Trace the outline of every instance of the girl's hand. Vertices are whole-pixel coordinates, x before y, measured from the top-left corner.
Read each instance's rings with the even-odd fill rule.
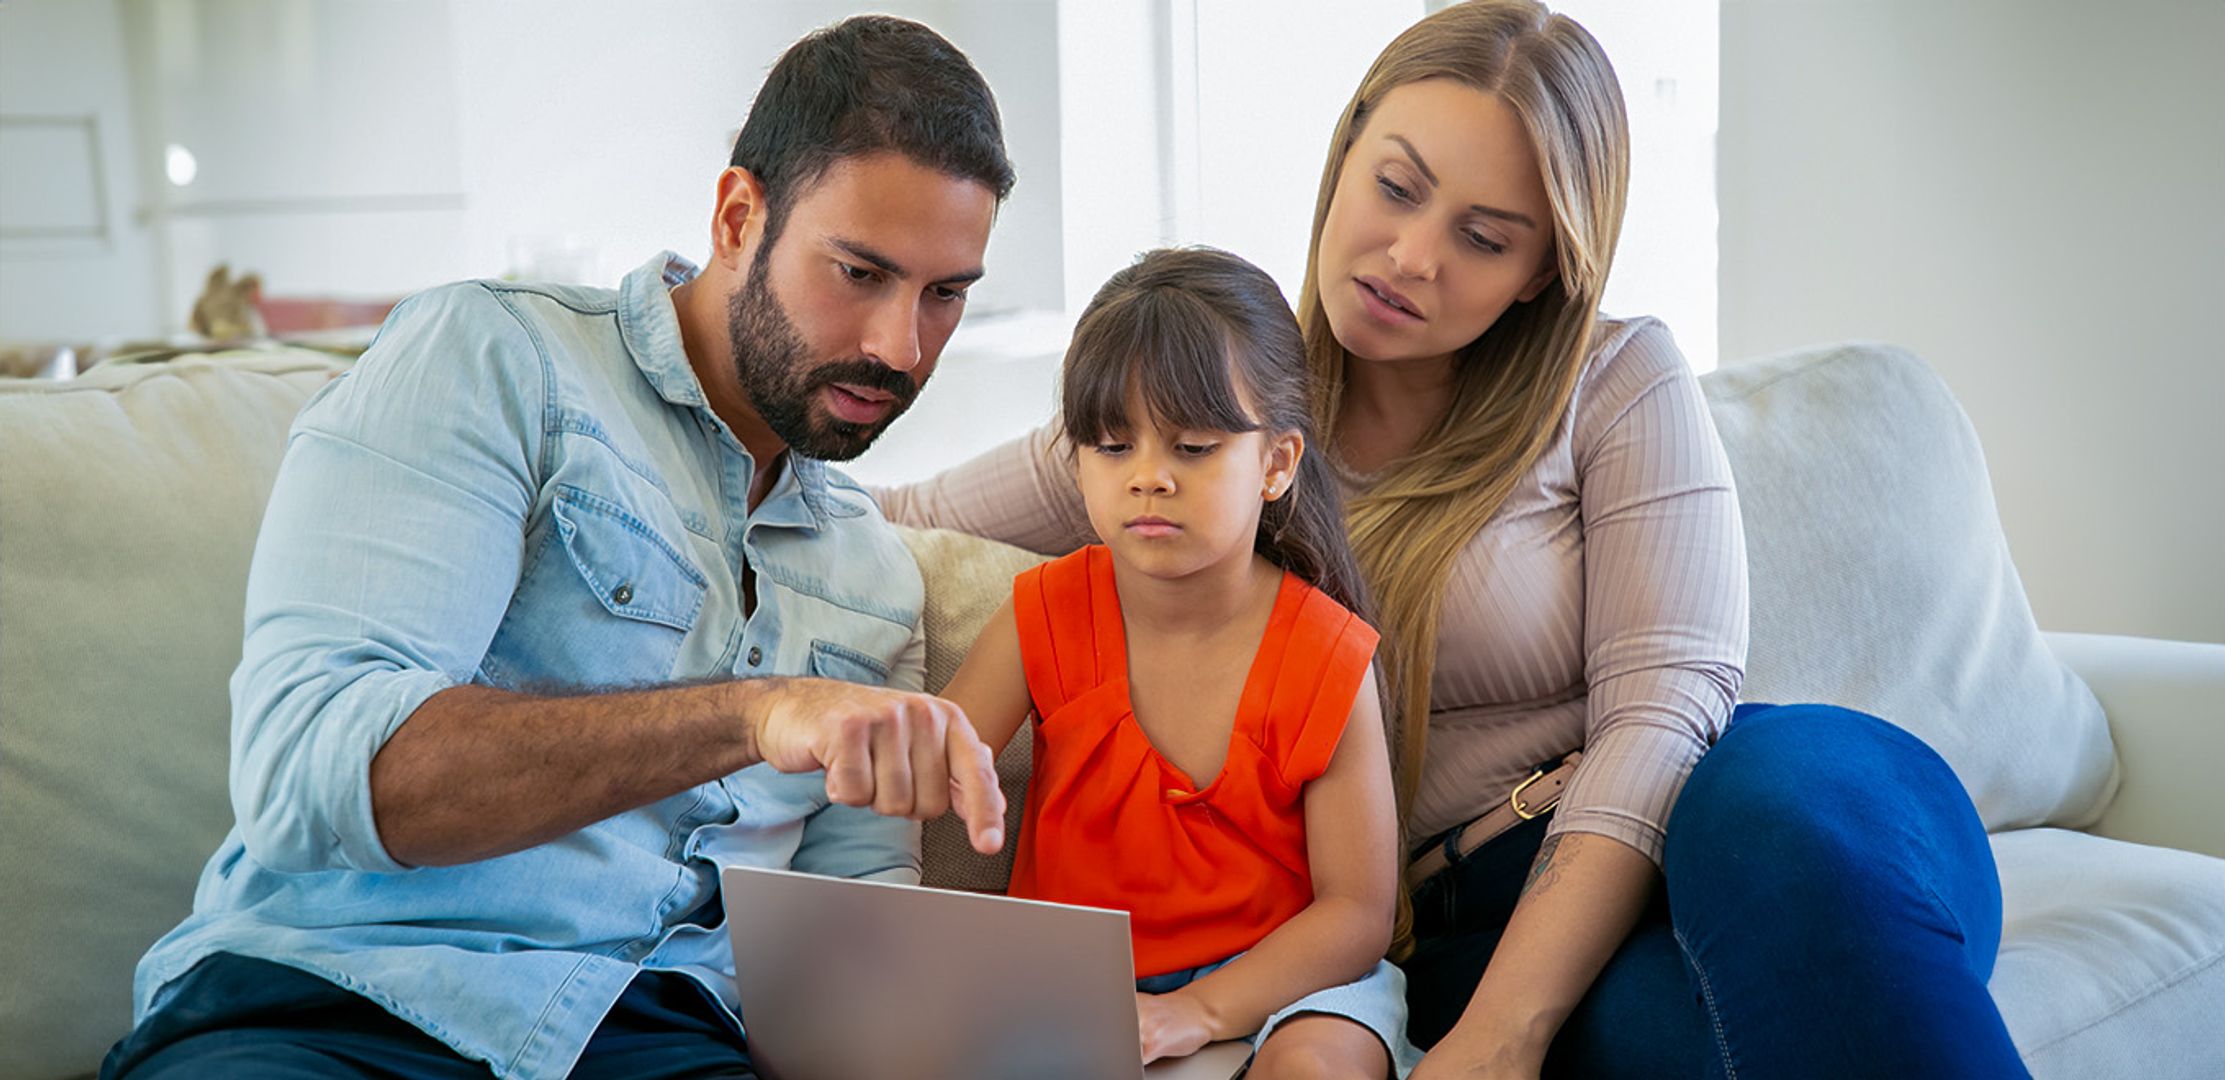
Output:
[[[1208,1014],[1195,997],[1181,991],[1160,995],[1138,992],[1137,1003],[1142,1060],[1146,1065],[1161,1058],[1183,1057],[1195,1052],[1212,1040]]]

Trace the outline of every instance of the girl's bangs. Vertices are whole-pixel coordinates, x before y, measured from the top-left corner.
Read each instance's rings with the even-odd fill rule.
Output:
[[[1129,415],[1131,399],[1139,396],[1150,423],[1163,432],[1180,430],[1238,432],[1258,430],[1264,426],[1249,412],[1235,383],[1236,345],[1225,323],[1196,296],[1165,288],[1141,291],[1100,307],[1084,317],[1066,354],[1061,389],[1063,422],[1067,438],[1077,448],[1132,433],[1138,419]]]

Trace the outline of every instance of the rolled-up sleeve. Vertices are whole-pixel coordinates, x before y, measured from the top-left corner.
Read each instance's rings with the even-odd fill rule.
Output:
[[[1584,548],[1584,641],[1588,702],[1585,754],[1550,826],[1552,834],[1572,831],[1608,835],[1638,849],[1659,865],[1670,810],[1695,765],[1725,727],[1740,690],[1748,639],[1747,570],[1742,528],[1732,475],[1700,386],[1662,326],[1642,322],[1623,352],[1585,389],[1574,434],[1581,490]]]
[[[372,811],[369,764],[393,732],[434,693],[470,681],[506,611],[517,581],[525,530],[536,494],[548,378],[536,348],[500,297],[468,283],[421,294],[400,306],[352,373],[325,388],[296,420],[265,512],[249,576],[242,660],[231,681],[233,710],[230,790],[243,841],[251,858],[277,871],[405,871],[380,842]]]
[[[1056,419],[922,482],[893,488],[870,489],[889,521],[912,527],[947,529],[1008,543],[1045,555],[1064,555],[1096,541]]]

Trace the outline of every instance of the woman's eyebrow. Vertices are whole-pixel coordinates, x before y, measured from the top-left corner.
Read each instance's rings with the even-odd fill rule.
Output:
[[[1433,186],[1439,185],[1440,181],[1408,140],[1397,134],[1389,134],[1385,138],[1397,144],[1428,183]],[[1478,204],[1471,204],[1470,209],[1482,215],[1520,225],[1534,230],[1538,227],[1532,218],[1520,212]]]
[[[1439,184],[1439,179],[1424,161],[1415,148],[1403,136],[1396,134],[1388,134],[1387,139],[1397,144],[1429,183],[1433,186]]]

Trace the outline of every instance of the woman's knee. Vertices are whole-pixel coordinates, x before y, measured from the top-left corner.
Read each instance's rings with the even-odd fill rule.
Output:
[[[1767,797],[1787,777],[1798,778],[1805,789],[1823,788],[1850,795],[1872,790],[1879,775],[1952,776],[1951,769],[1930,747],[1908,732],[1875,716],[1837,706],[1816,703],[1778,706],[1741,706],[1736,719],[1695,767],[1688,788],[1722,786],[1731,797]]]
[[[1982,824],[1950,766],[1919,739],[1876,717],[1831,705],[1795,705],[1742,710],[1742,715],[1695,767],[1668,824],[1663,861],[1672,908],[1688,915],[1721,906],[1727,894],[1767,895],[1782,919],[1805,923],[1836,920],[1897,902],[1928,909],[1944,902],[1977,929],[1998,918],[1998,886]]]
[[[1258,1049],[1246,1076],[1258,1080],[1314,1080],[1387,1077],[1390,1072],[1390,1057],[1380,1038],[1364,1025],[1344,1017],[1325,1014],[1310,1014],[1294,1017],[1276,1026]]]
[[[1976,823],[1962,820],[1969,803],[1950,767],[1919,739],[1873,716],[1829,705],[1794,705],[1741,710],[1741,716],[1697,764],[1680,795],[1668,827],[1666,861],[1694,855],[1706,860],[1778,848],[1825,860],[1889,837],[1894,822],[1921,822],[1926,829],[1959,829]]]

